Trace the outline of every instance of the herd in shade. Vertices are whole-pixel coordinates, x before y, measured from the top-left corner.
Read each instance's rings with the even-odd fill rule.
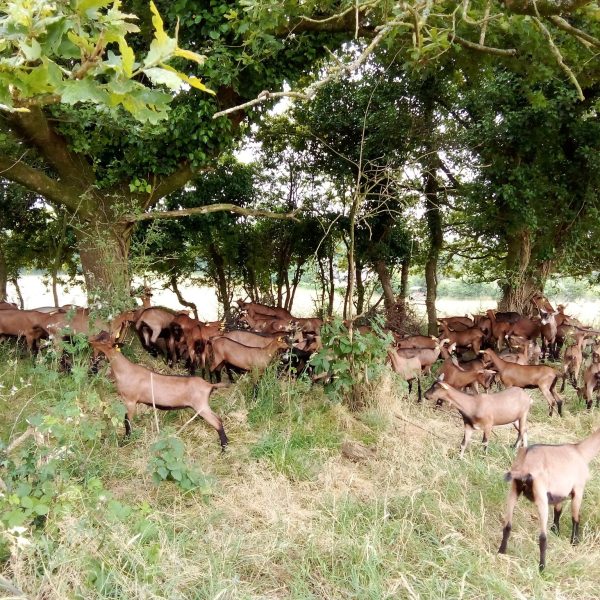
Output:
[[[600,429],[577,444],[527,446],[527,420],[532,401],[525,389],[538,389],[547,402],[550,416],[556,411],[562,417],[563,394],[567,381],[591,410],[596,392],[596,407],[600,404],[600,333],[566,314],[562,304],[555,310],[545,297],[537,296],[532,300],[537,316],[489,310],[482,315],[439,318],[439,336],[403,335],[388,329],[394,340],[388,349],[388,365],[409,385],[409,396],[416,381],[421,402],[421,377],[438,364],[434,383],[423,396],[441,406],[445,401],[459,412],[464,422],[464,436],[459,450],[462,457],[475,431],[482,431],[485,450],[493,427],[513,424],[517,432],[517,456],[505,479],[510,482],[500,553],[506,553],[514,508],[521,493],[536,505],[539,515],[540,570],[546,565],[548,506],[554,506],[553,530],[558,533],[563,503],[571,498],[573,544],[578,543],[581,500],[589,474],[588,464],[600,452]],[[310,356],[322,348],[320,331],[323,321],[317,318],[296,318],[286,309],[238,300],[239,312],[234,322],[201,322],[186,313],[153,306],[148,293],[138,309],[124,312],[109,322],[93,317],[89,309],[72,306],[23,310],[10,303],[0,301],[0,339],[23,339],[32,355],[39,352],[42,339],[58,340],[74,334],[86,334],[96,358],[103,355],[110,364],[111,375],[126,408],[125,435],[129,436],[137,403],[160,409],[191,408],[198,415],[217,431],[223,451],[229,442],[220,417],[209,408],[210,393],[235,381],[235,374],[264,370],[271,362],[282,361],[296,373],[306,371],[315,381],[327,379],[311,372]],[[164,356],[169,366],[182,362],[189,371],[189,376],[165,375],[129,361],[120,351],[127,328],[134,330],[147,352]],[[352,326],[353,335],[365,335],[370,329],[369,325]],[[229,383],[221,382],[224,369]],[[543,364],[550,360],[559,367]],[[556,388],[562,379],[560,394]],[[205,378],[195,375],[201,370]]]

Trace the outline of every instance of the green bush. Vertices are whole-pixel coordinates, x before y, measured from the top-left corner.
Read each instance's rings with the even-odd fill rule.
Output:
[[[323,344],[323,349],[314,355],[310,362],[315,368],[317,374],[327,374],[328,378],[325,387],[326,393],[331,397],[339,401],[346,401],[355,406],[360,403],[361,386],[370,384],[377,380],[386,366],[387,351],[393,340],[392,335],[382,330],[382,320],[375,320],[372,324],[373,332],[361,334],[358,330],[353,330],[352,336],[341,320],[337,319],[332,322],[324,324],[321,329],[321,336]]]

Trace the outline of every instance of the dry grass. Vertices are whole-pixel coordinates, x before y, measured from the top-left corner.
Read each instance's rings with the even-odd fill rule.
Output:
[[[475,439],[463,460],[457,459],[463,424],[457,414],[406,398],[402,386],[390,375],[379,383],[362,414],[351,414],[341,405],[330,405],[320,390],[267,377],[255,393],[247,381],[215,395],[213,405],[223,416],[231,444],[227,454],[221,456],[214,431],[198,420],[183,432],[188,459],[198,465],[211,483],[207,493],[181,491],[174,483],[154,484],[147,470],[150,448],[157,438],[151,411],[139,411],[132,443],[119,447],[111,434],[86,456],[87,464],[115,499],[131,509],[128,515],[108,510],[109,498],[91,504],[82,483],[49,516],[45,529],[30,547],[13,546],[3,572],[32,599],[61,600],[67,598],[172,599],[395,598],[556,598],[585,599],[596,597],[600,581],[596,566],[600,558],[600,479],[594,464],[583,507],[581,546],[569,546],[569,517],[564,515],[562,536],[549,539],[548,568],[542,576],[537,573],[537,529],[535,508],[523,500],[518,504],[507,556],[497,556],[506,486],[502,477],[513,457],[514,430],[505,427],[494,432],[487,457]],[[578,440],[600,424],[599,412],[587,412],[570,396],[563,419],[547,417],[545,402],[537,392],[530,422],[530,443]],[[355,461],[347,458],[339,451],[346,440],[374,449]],[[172,413],[160,414],[161,427],[180,427],[189,415]],[[5,418],[4,437],[16,415],[5,397],[0,407]]]

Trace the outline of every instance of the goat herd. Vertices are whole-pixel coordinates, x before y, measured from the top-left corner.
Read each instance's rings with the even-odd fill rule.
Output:
[[[464,435],[460,451],[462,457],[475,430],[482,430],[485,449],[493,426],[514,424],[518,434],[515,446],[521,446],[506,480],[511,481],[500,553],[506,552],[514,506],[521,493],[536,504],[540,518],[540,570],[545,567],[548,506],[554,505],[553,529],[558,532],[562,503],[571,497],[573,530],[570,542],[577,543],[582,494],[589,475],[588,464],[600,450],[600,429],[578,444],[527,446],[527,419],[532,400],[524,389],[538,388],[548,402],[550,416],[555,409],[562,416],[562,400],[555,388],[561,376],[563,392],[567,378],[590,410],[594,392],[600,389],[600,345],[595,337],[598,333],[566,314],[561,304],[556,311],[541,295],[532,299],[540,316],[530,317],[513,312],[502,313],[489,310],[483,315],[439,319],[439,337],[393,335],[394,342],[387,351],[392,369],[410,385],[416,379],[421,400],[420,376],[442,358],[435,382],[424,396],[440,405],[445,401],[458,410],[464,420]],[[78,308],[19,310],[15,305],[0,302],[0,338],[24,338],[31,353],[38,353],[40,340],[46,338],[57,339],[77,332],[87,336],[96,356],[103,354],[108,359],[116,385],[126,407],[125,430],[128,436],[138,402],[161,409],[192,408],[195,416],[200,415],[217,431],[222,449],[229,443],[220,418],[209,407],[211,391],[229,384],[220,383],[222,369],[226,367],[231,381],[231,371],[263,370],[282,352],[290,362],[293,354],[298,371],[307,368],[311,354],[321,348],[320,329],[324,321],[315,318],[301,319],[293,317],[287,310],[239,300],[240,314],[234,328],[227,328],[223,321],[203,323],[184,313],[151,306],[148,295],[138,310],[124,312],[108,323],[91,317],[88,309]],[[119,353],[124,331],[131,324],[148,352],[162,353],[170,365],[184,359],[191,374],[187,377],[162,374],[133,363]],[[561,371],[541,363],[547,359],[560,360],[560,350],[567,340],[575,341],[564,350]],[[580,385],[579,378],[586,354],[592,354]],[[487,392],[496,381],[506,388],[496,393]],[[192,375],[201,367],[210,381]],[[370,327],[362,325],[357,331],[364,334]],[[479,385],[487,391],[480,395]]]

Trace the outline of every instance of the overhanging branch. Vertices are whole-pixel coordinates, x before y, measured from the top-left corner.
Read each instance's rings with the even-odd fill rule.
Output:
[[[451,33],[448,37],[451,42],[454,42],[465,48],[492,55],[506,57],[515,57],[519,54],[515,48],[506,49],[491,47],[472,42],[461,37],[455,35]]]
[[[223,203],[198,207],[166,211],[157,211],[149,212],[133,215],[127,215],[124,220],[131,223],[144,220],[161,219],[172,219],[176,218],[221,212],[232,212],[244,216],[260,217],[281,220],[288,220],[299,221],[296,215],[300,212],[299,208],[290,213],[278,213],[265,210],[244,208],[233,204]]]

